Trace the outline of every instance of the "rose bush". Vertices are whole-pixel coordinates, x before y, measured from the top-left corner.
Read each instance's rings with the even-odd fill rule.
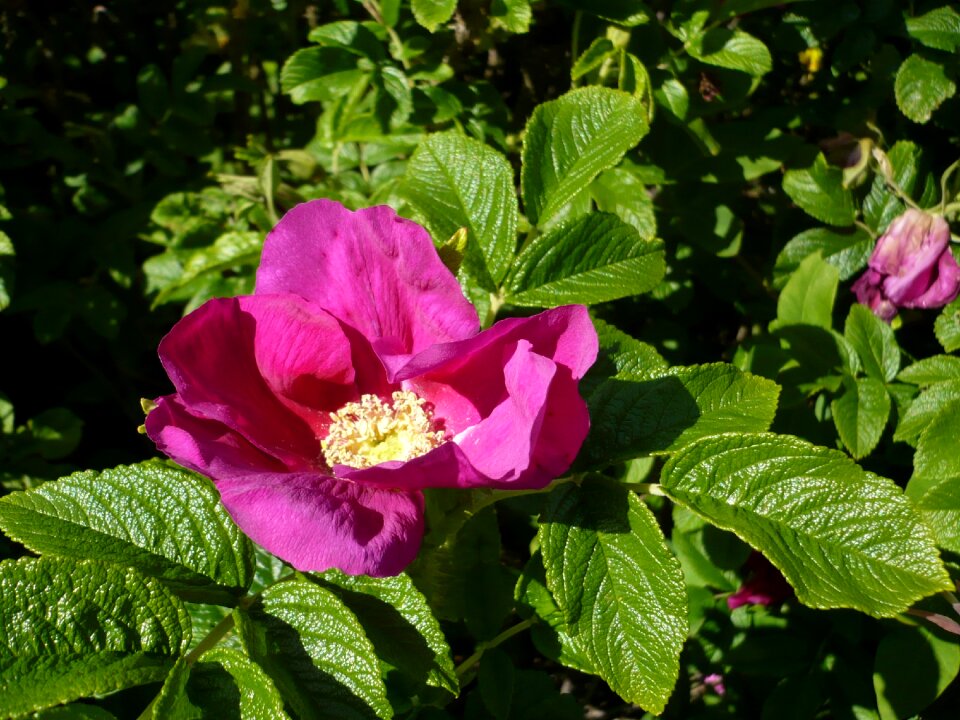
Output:
[[[214,480],[226,509],[253,540],[301,570],[340,569],[349,573],[381,576],[399,573],[415,556],[424,530],[422,488],[431,487],[541,488],[569,468],[586,435],[590,417],[576,385],[597,355],[597,336],[584,306],[564,306],[527,318],[508,318],[481,333],[476,311],[441,261],[426,230],[383,206],[352,212],[332,200],[315,200],[292,209],[266,238],[254,295],[212,300],[182,319],[162,341],[158,353],[177,392],[160,398],[146,420],[146,431],[164,454]]]

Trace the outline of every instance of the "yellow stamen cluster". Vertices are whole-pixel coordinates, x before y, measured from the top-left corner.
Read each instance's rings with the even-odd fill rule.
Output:
[[[405,461],[421,456],[444,442],[444,432],[435,430],[431,411],[424,401],[411,391],[394,391],[391,400],[385,401],[373,394],[363,394],[358,402],[350,402],[330,415],[332,422],[328,436],[321,440],[321,449],[327,464],[331,467],[338,464],[358,468],[364,468],[393,460]]]

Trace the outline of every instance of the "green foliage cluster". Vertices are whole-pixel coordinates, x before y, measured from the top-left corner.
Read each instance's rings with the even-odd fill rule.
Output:
[[[953,595],[960,567],[960,299],[939,310],[905,311],[890,326],[856,303],[850,288],[888,224],[911,205],[957,217],[960,14],[944,1],[542,0],[172,0],[151,5],[119,0],[105,4],[11,3],[0,11],[0,315],[4,341],[0,391],[0,717],[537,719],[595,717],[948,718],[960,702],[960,606]],[[600,337],[601,357],[580,386],[591,412],[592,430],[571,473],[545,492],[435,491],[428,494],[425,546],[407,573],[387,579],[295,572],[255,546],[234,526],[208,480],[157,459],[141,435],[139,396],[166,393],[155,345],[177,318],[211,298],[251,292],[264,236],[286,210],[320,196],[357,208],[386,203],[425,226],[485,323],[571,302],[589,305]],[[761,552],[790,583],[795,599],[730,611],[725,599],[750,579],[752,553]]]

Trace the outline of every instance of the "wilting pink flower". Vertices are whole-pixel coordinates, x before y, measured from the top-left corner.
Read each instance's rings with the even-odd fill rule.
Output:
[[[158,353],[177,392],[161,398],[146,420],[147,435],[172,459],[213,479],[231,516],[254,541],[301,570],[337,568],[352,574],[389,575],[399,573],[416,555],[423,532],[423,487],[541,488],[569,468],[587,433],[590,421],[577,383],[596,358],[597,336],[584,306],[564,306],[527,318],[503,320],[481,333],[475,308],[465,299],[454,276],[442,264],[426,231],[383,206],[352,212],[335,202],[319,199],[293,208],[266,238],[254,295],[212,300],[179,321],[161,343]]]
[[[913,209],[909,209],[893,221],[877,243],[868,263],[868,269],[852,286],[859,303],[869,306],[876,315],[887,321],[891,320],[900,308],[929,308],[942,307],[955,299],[960,291],[960,269],[949,247],[950,232],[947,222],[941,217]]]
[[[767,606],[780,603],[791,596],[793,591],[780,572],[761,554],[755,551],[748,557],[744,567],[750,571],[747,580],[738,591],[727,597],[728,609],[733,610],[743,605],[756,604]]]

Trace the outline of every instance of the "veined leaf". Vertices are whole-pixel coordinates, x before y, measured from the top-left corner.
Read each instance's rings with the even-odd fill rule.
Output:
[[[64,558],[25,558],[0,562],[0,625],[4,630],[0,646],[0,716],[17,716],[89,695],[102,694],[163,679],[190,640],[190,620],[182,605],[161,583],[134,570],[94,561],[75,562]]]
[[[955,52],[960,46],[960,16],[955,9],[949,6],[944,6],[930,11],[921,16],[904,18],[907,34],[925,46],[948,52]]]
[[[674,452],[702,437],[730,431],[759,432],[769,428],[777,408],[779,387],[770,380],[743,372],[731,365],[717,363],[690,367],[674,367],[642,377],[616,376],[601,383],[587,399],[593,424],[581,456],[591,463],[599,464],[648,455]]]
[[[820,326],[829,330],[832,326],[832,312],[839,283],[839,271],[833,266],[824,261],[817,253],[804,259],[784,287],[777,301],[777,318],[770,327],[775,328],[793,324],[800,324]]]
[[[918,396],[914,398],[906,412],[900,418],[894,436],[894,440],[905,442],[915,447],[922,432],[934,423],[939,415],[954,401],[960,400],[960,378],[935,383],[922,390]]]
[[[469,234],[466,259],[467,267],[478,280],[488,276],[488,289],[494,289],[503,278],[514,257],[517,237],[518,203],[514,188],[513,172],[506,158],[489,146],[455,132],[430,135],[418,147],[408,164],[403,186],[404,194],[424,217],[428,228],[436,240],[445,240],[465,226]]]
[[[0,526],[7,534],[38,553],[78,558],[92,558],[136,568],[163,581],[188,600],[232,604],[245,592],[253,577],[252,545],[231,520],[210,482],[188,471],[151,461],[137,465],[122,466],[100,473],[80,472],[31,490],[14,493],[0,499]]]
[[[761,40],[739,29],[731,30],[727,28],[717,27],[695,37],[687,44],[686,48],[690,55],[707,64],[747,73],[756,77],[762,76],[772,69],[772,58],[769,50]]]
[[[517,258],[515,269],[507,283],[507,303],[548,308],[567,303],[594,304],[648,291],[659,283],[666,268],[662,241],[642,238],[635,228],[614,215],[606,213],[592,213],[577,220],[562,225],[534,239]]]
[[[446,23],[452,16],[457,6],[457,0],[411,0],[411,8],[417,22],[432,33],[439,25]]]
[[[527,124],[522,153],[521,189],[527,216],[533,224],[542,226],[589,184],[601,172],[616,165],[626,152],[637,144],[649,129],[645,110],[641,101],[632,95],[621,91],[598,87],[590,87],[572,91],[557,99],[538,105]]]
[[[858,353],[865,371],[870,376],[881,381],[892,381],[896,376],[900,366],[900,351],[893,331],[888,324],[879,319],[865,305],[853,304],[846,320],[844,335]]]
[[[679,655],[687,634],[686,598],[680,564],[669,550],[654,516],[636,495],[608,481],[588,482],[582,487],[567,483],[550,494],[539,531],[547,583],[565,619],[570,632],[595,667],[596,672],[623,698],[657,714],[662,711],[672,692],[679,673]]]
[[[844,380],[844,393],[830,403],[835,424],[843,444],[856,460],[865,457],[873,451],[881,437],[891,410],[891,399],[882,381],[872,377],[854,378],[847,376]]]
[[[281,72],[281,86],[284,93],[289,95],[295,104],[301,104],[312,101],[332,102],[342,97],[368,73],[357,67],[357,57],[351,53],[336,47],[313,47],[298,50],[286,61]]]
[[[459,694],[459,683],[445,636],[424,597],[416,588],[406,574],[383,578],[347,575],[337,570],[331,570],[315,577],[336,595],[357,617],[374,646],[381,661],[389,668],[395,668],[415,682],[445,689],[454,695]]]
[[[903,369],[897,378],[904,382],[921,386],[925,386],[944,381],[960,379],[960,357],[945,355],[936,355],[918,361]]]
[[[160,720],[171,718],[190,720],[214,717],[224,720],[289,720],[280,694],[264,671],[238,650],[222,647],[216,647],[201,656],[197,662],[189,666],[181,660],[167,678],[153,709],[153,719]]]
[[[903,114],[915,122],[923,124],[929,121],[932,114],[944,101],[956,94],[956,84],[947,76],[943,65],[914,53],[902,63],[896,75],[894,87],[897,104]]]
[[[392,717],[392,709],[387,699],[375,650],[357,619],[331,591],[307,580],[293,580],[274,585],[263,592],[259,601],[247,610],[235,610],[239,632],[245,648],[252,659],[265,670],[290,706],[301,718],[341,718],[345,720],[380,718],[387,720]]]
[[[839,168],[829,166],[821,152],[809,168],[788,170],[784,175],[783,188],[787,195],[802,209],[815,218],[831,225],[848,226],[854,223],[856,212],[850,190],[843,186],[843,174]]]
[[[668,461],[661,474],[662,487],[667,495],[723,529],[731,530],[770,559],[794,587],[801,602],[816,608],[850,607],[880,618],[896,615],[921,598],[953,586],[939,558],[930,532],[899,488],[891,481],[864,471],[841,452],[818,447],[794,437],[769,434],[730,434],[702,439]]]
[[[943,347],[945,352],[953,352],[960,348],[960,298],[946,306],[937,318],[935,322],[935,333],[938,340]]]
[[[865,267],[875,244],[873,239],[862,229],[856,228],[848,231],[825,227],[815,227],[800,233],[789,240],[777,257],[774,269],[774,288],[781,289],[803,260],[812,254],[819,252],[823,259],[838,269],[840,281],[848,280]]]

